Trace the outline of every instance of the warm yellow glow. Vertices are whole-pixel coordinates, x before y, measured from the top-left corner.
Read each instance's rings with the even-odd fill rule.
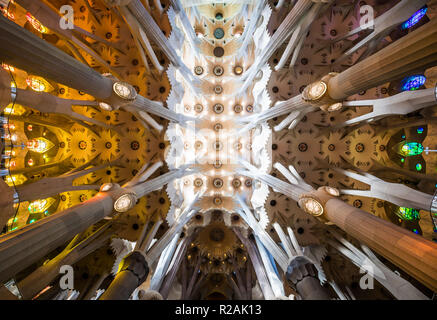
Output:
[[[30,213],[40,213],[46,211],[55,201],[55,199],[50,197],[51,198],[36,200],[30,203],[28,209]]]
[[[9,65],[3,63],[2,66],[2,68],[6,70],[11,72],[15,72],[15,68]]]
[[[27,179],[24,175],[20,174],[16,175],[14,175],[6,176],[5,181],[9,186],[20,185],[24,183]]]
[[[5,116],[6,115],[15,115],[19,116],[25,113],[25,111],[24,107],[21,106],[16,104],[15,105],[11,104],[4,109]]]
[[[36,76],[31,76],[26,79],[26,81],[27,85],[33,90],[37,92],[49,92],[53,90],[53,88],[44,78]]]
[[[15,20],[15,15],[11,12],[5,7],[6,8],[0,8],[0,10],[5,16],[6,14],[8,18],[12,20]]]
[[[28,12],[26,15],[26,17],[29,22],[35,29],[41,33],[47,33],[48,31],[48,29],[42,25],[39,21]]]
[[[38,153],[42,153],[46,152],[51,149],[54,145],[52,142],[42,137],[34,139],[28,141],[27,146],[30,150]]]

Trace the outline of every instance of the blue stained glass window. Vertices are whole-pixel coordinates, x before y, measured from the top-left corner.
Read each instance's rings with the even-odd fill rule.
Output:
[[[417,90],[424,85],[426,81],[426,77],[422,75],[413,75],[415,76],[411,76],[404,79],[401,84],[401,90],[404,91],[412,91]]]
[[[412,17],[402,24],[401,28],[403,29],[401,30],[405,30],[410,28],[417,24],[425,15],[427,11],[427,6],[424,6],[424,7],[417,11]]]
[[[422,164],[418,163],[417,165],[416,163],[416,169],[417,171],[421,171],[423,167]]]
[[[424,132],[424,128],[421,127],[417,129],[417,133],[420,134],[422,134]]]

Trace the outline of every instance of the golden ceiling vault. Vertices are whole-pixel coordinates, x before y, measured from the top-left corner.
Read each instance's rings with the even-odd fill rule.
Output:
[[[261,0],[0,0],[0,109],[1,113],[0,226],[0,299],[75,300],[218,300],[296,300],[433,299],[437,290],[437,155],[437,32],[437,1]]]

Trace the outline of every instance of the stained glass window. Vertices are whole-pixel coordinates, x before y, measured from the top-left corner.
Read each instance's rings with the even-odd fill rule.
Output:
[[[428,9],[427,6],[425,6],[419,10],[411,17],[405,22],[403,23],[401,28],[404,30],[408,29],[412,27],[418,23],[425,15]]]

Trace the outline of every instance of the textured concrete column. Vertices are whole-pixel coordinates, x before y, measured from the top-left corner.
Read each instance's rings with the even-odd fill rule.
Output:
[[[369,89],[374,87],[426,69],[437,64],[437,20],[435,19],[413,32],[398,40],[366,59],[351,67],[329,80],[328,87],[328,93],[331,98],[338,101],[346,98],[361,91]]]
[[[58,255],[40,267],[16,284],[23,299],[29,300],[36,296],[42,290],[56,279],[60,274],[60,268],[64,265],[73,265],[108,242],[113,233],[111,230],[107,231],[110,224],[106,224],[87,238],[76,244],[78,236],[76,236],[68,246]],[[4,297],[0,295],[0,300]]]
[[[367,245],[434,291],[437,291],[437,244],[426,239],[411,232],[354,207],[346,203],[339,199],[333,198],[326,203],[326,217],[332,222],[349,234]]]
[[[426,239],[398,226],[348,204],[342,200],[327,193],[323,187],[318,190],[307,194],[300,195],[299,205],[307,212],[335,224],[347,233],[372,249],[399,267],[434,291],[437,291],[437,244]]]
[[[72,238],[77,234],[109,215],[113,212],[114,200],[109,193],[100,193],[91,199],[81,204],[68,209],[26,226],[14,232],[9,233],[0,237],[0,282],[6,281],[12,277],[18,272],[24,269],[43,257]]]
[[[13,217],[15,211],[13,208],[14,200],[17,200],[18,202],[31,201],[39,199],[44,199],[67,191],[80,190],[88,190],[99,189],[99,185],[85,185],[73,186],[73,181],[77,178],[98,170],[107,167],[107,164],[102,165],[85,170],[78,170],[56,177],[51,177],[42,179],[35,182],[16,186],[14,188],[8,187],[2,179],[0,182],[0,190],[4,189],[4,191],[0,193],[0,229],[4,227],[8,220]]]
[[[120,265],[120,270],[106,291],[102,295],[99,300],[128,300],[133,291],[145,281],[149,273],[149,268],[144,254],[139,251],[134,251],[123,259]]]
[[[113,80],[107,78],[45,41],[11,21],[0,15],[0,58],[6,63],[16,67],[87,93],[101,100],[108,100],[113,94]]]

